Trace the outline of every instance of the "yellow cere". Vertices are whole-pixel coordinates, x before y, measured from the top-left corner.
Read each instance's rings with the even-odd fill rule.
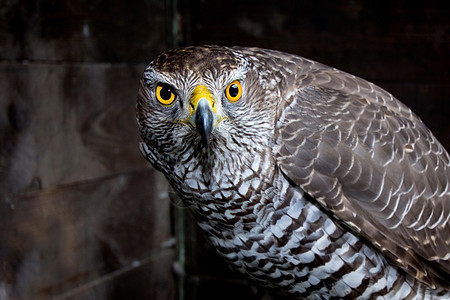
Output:
[[[202,85],[197,85],[199,86],[196,86],[193,92],[192,98],[190,100],[190,111],[191,115],[194,113],[200,99],[204,98],[205,99],[206,99],[210,106],[213,112],[216,113],[216,108],[214,99],[209,91],[206,86]]]

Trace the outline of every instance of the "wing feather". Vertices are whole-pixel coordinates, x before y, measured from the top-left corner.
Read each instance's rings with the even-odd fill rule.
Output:
[[[317,200],[324,208],[329,210],[354,230],[363,236],[395,263],[414,276],[432,286],[450,287],[450,228],[449,224],[450,206],[450,163],[449,155],[420,119],[390,94],[368,82],[340,71],[319,65],[318,69],[303,75],[296,93],[281,105],[276,126],[277,158],[282,172]]]

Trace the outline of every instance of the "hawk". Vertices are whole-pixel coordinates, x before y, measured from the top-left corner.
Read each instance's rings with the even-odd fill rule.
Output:
[[[245,274],[248,279],[270,290],[298,298],[317,299],[373,299],[425,299],[450,298],[450,159],[448,153],[419,118],[407,107],[383,89],[360,78],[305,58],[272,50],[239,47],[199,46],[168,51],[151,62],[143,74],[137,101],[137,121],[143,141],[140,146],[143,155],[155,168],[163,173],[177,193],[191,210],[199,225],[218,252],[234,270]]]

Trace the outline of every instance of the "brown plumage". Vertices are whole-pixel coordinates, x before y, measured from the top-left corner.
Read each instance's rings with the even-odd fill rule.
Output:
[[[372,298],[377,296],[407,298],[448,297],[450,270],[450,159],[447,152],[417,116],[386,91],[360,78],[310,60],[276,51],[250,48],[208,46],[179,49],[163,54],[151,63],[144,74],[138,99],[137,119],[144,143],[141,148],[146,158],[158,169],[162,171],[179,194],[191,208],[201,227],[221,254],[233,268],[266,287],[302,297]],[[157,94],[162,88],[169,103],[160,101]]]

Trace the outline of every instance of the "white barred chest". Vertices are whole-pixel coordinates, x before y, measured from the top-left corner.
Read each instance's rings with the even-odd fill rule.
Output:
[[[206,175],[199,166],[192,165],[193,171],[177,175],[185,182],[174,184],[183,187],[179,191],[180,195],[191,209],[199,225],[222,257],[236,270],[247,275],[253,280],[270,288],[281,288],[289,293],[301,296],[318,295],[341,297],[366,299],[380,293],[392,296],[397,293],[412,295],[425,289],[407,276],[408,286],[395,288],[394,282],[406,276],[396,268],[388,264],[383,256],[342,227],[336,220],[332,219],[318,207],[307,199],[300,188],[292,186],[282,174],[265,166],[270,166],[264,160],[269,159],[262,155],[255,157],[254,162],[246,169],[233,172],[230,168],[223,168],[220,177],[216,171]],[[218,160],[212,170],[216,170],[225,164]]]

